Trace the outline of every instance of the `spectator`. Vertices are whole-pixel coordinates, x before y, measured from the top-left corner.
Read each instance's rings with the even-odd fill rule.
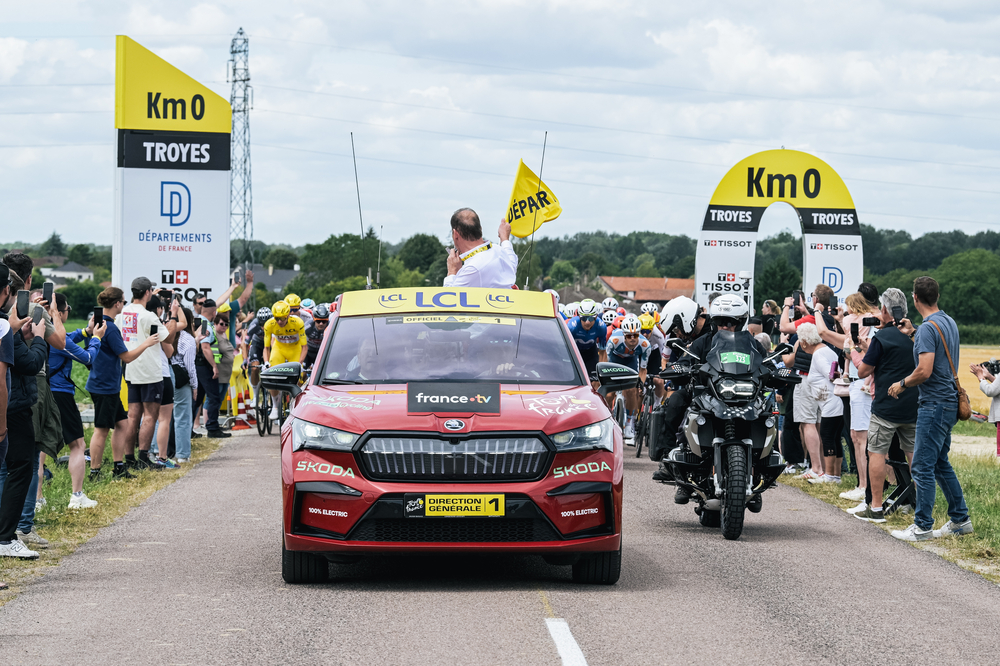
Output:
[[[864,356],[858,365],[858,374],[860,378],[873,377],[874,393],[867,441],[868,461],[868,493],[853,515],[864,521],[885,523],[882,504],[885,479],[887,474],[886,461],[893,438],[897,437],[901,447],[908,459],[912,459],[916,432],[917,410],[917,393],[913,390],[896,399],[889,395],[890,387],[911,374],[916,366],[913,354],[913,341],[895,326],[892,313],[893,306],[901,309],[905,317],[907,310],[906,296],[899,289],[889,288],[881,297],[882,306],[879,315],[881,325],[873,337],[858,335]]]
[[[817,284],[811,296],[813,305],[812,310],[803,300],[795,307],[793,297],[786,297],[781,317],[779,327],[780,333],[793,334],[801,324],[816,324],[814,312],[817,305],[829,303],[834,294],[831,288],[824,284]],[[836,328],[836,323],[832,315],[821,310],[826,326],[826,328],[832,330]]]
[[[63,442],[70,448],[68,468],[71,476],[71,493],[68,508],[73,509],[93,508],[98,504],[83,493],[83,483],[85,472],[85,435],[81,415],[76,403],[75,394],[76,389],[71,376],[74,360],[90,369],[100,349],[101,339],[106,329],[103,321],[98,323],[98,329],[94,330],[94,322],[92,316],[86,329],[79,329],[67,334],[65,350],[49,349],[49,370],[51,391],[60,415]],[[58,313],[64,325],[73,310],[63,293],[55,293],[55,300]]]
[[[159,352],[160,360],[160,369],[163,385],[162,397],[153,429],[153,437],[151,437],[151,451],[155,450],[155,457],[148,461],[157,467],[167,469],[175,469],[178,465],[168,456],[171,427],[173,420],[174,398],[175,393],[169,358],[173,355],[174,349],[172,342],[175,337],[175,329],[187,322],[180,322],[179,300],[172,300],[171,313],[164,324],[166,333],[161,339]],[[151,295],[146,304],[146,310],[155,315],[158,321],[163,320],[164,304],[157,295]]]
[[[12,329],[13,362],[6,414],[8,448],[0,475],[2,490],[0,497],[0,556],[35,559],[39,554],[22,543],[17,534],[24,506],[32,480],[32,458],[37,458],[31,408],[37,401],[37,386],[35,375],[44,367],[48,348],[43,338],[46,328],[45,322],[32,324],[30,319],[14,319]],[[16,295],[8,299],[7,308],[15,304]]]
[[[232,372],[235,349],[230,343],[225,333],[230,321],[226,315],[218,314],[214,322],[217,351],[213,353],[215,368],[206,392],[206,430],[209,437],[231,437],[229,433],[223,432],[219,424],[219,412],[227,392]]]
[[[454,248],[449,251],[447,262],[447,275],[442,283],[446,287],[464,287],[509,288],[515,284],[518,260],[510,239],[511,226],[504,217],[497,232],[501,242],[496,246],[484,240],[480,220],[476,212],[469,208],[462,208],[455,211],[450,220]]]
[[[763,331],[762,320],[760,317],[751,317],[748,321],[747,330],[755,337]]]
[[[912,475],[916,490],[916,508],[913,523],[906,529],[892,532],[893,537],[908,541],[920,541],[952,534],[962,535],[974,532],[959,481],[948,459],[951,441],[951,431],[957,420],[958,396],[958,380],[954,368],[959,359],[960,341],[958,329],[953,319],[938,308],[939,285],[933,278],[924,276],[914,280],[913,295],[914,304],[924,322],[915,330],[907,320],[901,330],[908,334],[915,331],[914,356],[916,368],[910,375],[889,388],[889,396],[896,398],[916,386],[919,391],[915,448],[911,466]],[[948,505],[949,521],[938,530],[933,530],[933,510],[936,498],[935,479],[940,486]]]
[[[777,338],[779,333],[778,326],[780,314],[780,310],[776,301],[768,299],[763,303],[761,311],[761,317],[762,331],[770,336],[773,343],[777,342]]]
[[[708,300],[709,308],[712,304],[721,294],[720,292],[719,292],[713,292],[709,294]]]
[[[988,418],[989,422],[996,426],[998,419],[1000,419],[1000,380],[990,372],[984,365],[972,364],[970,369],[980,382],[980,390],[987,396],[991,398],[991,403]],[[1000,429],[997,430],[997,455],[1000,456]]]
[[[132,350],[127,349],[115,319],[122,311],[125,304],[123,291],[116,287],[108,287],[98,295],[98,303],[102,306],[105,329],[99,352],[94,362],[86,387],[92,398],[94,406],[94,429],[90,443],[91,459],[90,475],[92,480],[100,478],[103,456],[110,429],[115,430],[112,440],[113,478],[134,478],[125,467],[124,458],[129,436],[128,414],[122,404],[120,393],[123,370],[122,363],[128,364],[138,358],[144,351],[158,343],[157,336],[150,336]]]
[[[194,336],[195,317],[190,309],[181,308],[187,325],[177,336],[174,355],[170,358],[175,380],[174,409],[174,421],[176,456],[176,462],[180,464],[189,462],[191,455],[191,439],[194,397],[198,389],[198,378],[194,363],[197,346]]]
[[[126,460],[139,469],[148,469],[154,466],[149,457],[154,428],[163,398],[164,385],[162,373],[161,352],[146,345],[139,356],[128,364],[125,369],[128,398],[128,438],[126,442]],[[157,337],[156,344],[167,338],[166,331],[152,335],[152,327],[161,328],[160,319],[145,308],[152,296],[152,283],[147,277],[138,277],[131,282],[132,301],[114,319],[121,333],[126,348],[131,351],[143,345],[151,335]],[[137,433],[139,449],[138,459],[133,455]]]
[[[852,454],[858,471],[858,487],[840,494],[842,498],[858,502],[867,496],[867,459],[865,455],[872,404],[871,380],[859,376],[857,364],[862,360],[860,338],[869,339],[874,333],[874,329],[862,324],[866,317],[880,317],[879,310],[871,306],[863,294],[856,292],[845,298],[846,312],[842,321],[843,332],[827,328],[825,316],[816,319],[817,328],[824,341],[844,351],[846,362],[845,374],[850,383],[850,440],[852,444]],[[854,341],[851,336],[852,324],[857,324],[859,341]],[[815,308],[822,313],[826,309],[820,304]],[[903,307],[905,312],[905,297]]]
[[[772,342],[770,336],[765,333],[761,332],[754,336],[755,338],[762,346],[769,353],[773,347]]]
[[[833,393],[831,370],[837,361],[836,356],[822,341],[814,324],[799,325],[798,338],[792,352],[784,357],[785,365],[792,365],[804,379],[793,391],[793,419],[800,426],[801,438],[809,458],[811,469],[802,474],[801,478],[825,483],[839,481],[839,469],[834,470],[833,460],[837,458],[834,446],[839,446],[839,435],[843,422],[843,404]],[[824,455],[833,459],[824,461]],[[803,373],[803,367],[809,368]]]

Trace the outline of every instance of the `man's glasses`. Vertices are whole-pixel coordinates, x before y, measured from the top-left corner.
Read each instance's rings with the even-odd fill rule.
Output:
[[[596,318],[592,316],[580,316],[581,322],[593,322],[597,319]]]
[[[624,338],[627,339],[636,339],[640,336],[639,335],[638,333],[633,333],[629,334],[624,334]]]

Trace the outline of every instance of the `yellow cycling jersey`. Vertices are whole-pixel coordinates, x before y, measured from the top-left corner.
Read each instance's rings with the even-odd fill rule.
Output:
[[[264,326],[264,343],[265,347],[271,347],[272,336],[274,336],[275,342],[280,345],[297,346],[305,346],[307,343],[304,321],[297,316],[290,315],[285,326],[279,326],[277,320],[274,318],[269,319]]]

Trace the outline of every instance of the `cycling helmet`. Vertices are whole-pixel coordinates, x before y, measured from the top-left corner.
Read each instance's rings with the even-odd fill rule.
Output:
[[[665,334],[670,335],[673,330],[686,335],[693,333],[699,313],[699,306],[695,301],[687,297],[680,296],[671,300],[664,306],[661,319],[663,323]]]
[[[307,299],[302,299],[301,303],[301,307],[308,309],[312,309],[315,305],[315,302],[310,298],[305,298]]]
[[[628,314],[626,310],[622,307],[617,307],[616,310],[618,314],[622,316],[626,316]]]
[[[302,302],[300,298],[295,294],[289,294],[284,298],[284,302],[287,303],[290,308],[296,308],[302,306]]]
[[[629,315],[624,317],[620,325],[621,330],[627,333],[639,333],[641,330],[641,324],[639,318],[634,315]]]
[[[618,302],[615,298],[609,297],[602,302],[602,304],[605,309],[616,310],[619,306]]]
[[[614,310],[607,310],[603,312],[602,317],[603,322],[607,325],[612,325],[618,315]]]
[[[656,304],[652,302],[645,302],[641,307],[641,313],[653,315],[651,314],[658,312],[658,308]]]
[[[652,330],[655,325],[655,322],[653,316],[647,313],[645,313],[638,317],[640,322],[642,331]]]
[[[273,305],[271,309],[273,317],[277,319],[288,317],[291,311],[289,304],[285,301],[278,301]]]
[[[328,321],[330,314],[330,312],[326,305],[321,304],[315,307],[313,311],[313,317],[314,321]]]
[[[590,316],[595,317],[599,314],[598,309],[598,304],[591,299],[586,299],[580,303],[577,311],[579,316]]]
[[[560,302],[560,297],[557,291],[553,289],[547,289],[543,292],[546,293],[552,294],[557,304]]]
[[[709,312],[714,322],[719,326],[733,325],[738,330],[742,328],[746,321],[749,313],[749,306],[741,297],[731,294],[727,294],[718,297],[713,301],[710,307]]]
[[[599,316],[602,315],[605,309],[601,303],[595,303],[597,309],[597,313]]]
[[[566,306],[567,314],[571,317],[576,316],[578,312],[579,302],[572,302]]]
[[[271,309],[265,306],[260,308],[257,312],[256,315],[257,320],[262,324],[266,323],[272,316]]]

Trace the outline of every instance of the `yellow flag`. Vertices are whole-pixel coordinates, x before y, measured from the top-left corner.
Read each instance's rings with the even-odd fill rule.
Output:
[[[554,194],[521,160],[518,169],[509,203],[507,219],[512,228],[511,233],[520,238],[527,237],[545,222],[556,219],[562,211],[558,198]]]

